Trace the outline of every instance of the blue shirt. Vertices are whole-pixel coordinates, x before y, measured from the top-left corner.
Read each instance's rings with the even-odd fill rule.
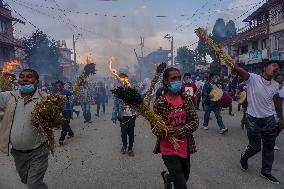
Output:
[[[73,110],[71,100],[72,93],[68,90],[66,89],[65,88],[61,94],[65,96],[66,96],[67,100],[66,101],[65,107],[63,112],[72,112],[72,108]]]

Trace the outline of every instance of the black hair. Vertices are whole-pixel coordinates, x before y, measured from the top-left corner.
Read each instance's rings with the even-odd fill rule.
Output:
[[[119,76],[120,77],[124,77],[122,78],[127,77],[128,79],[128,75],[124,73],[120,73]]]
[[[165,80],[167,80],[169,76],[169,74],[172,70],[173,71],[178,71],[180,73],[179,69],[173,67],[169,67],[171,68],[168,68],[164,71],[163,76],[163,85],[166,89],[167,87],[165,83],[164,84]]]
[[[55,85],[58,84],[64,85],[64,82],[60,80],[59,80],[55,82]]]
[[[21,71],[21,73],[25,72],[29,72],[33,73],[33,74],[37,81],[39,81],[39,75],[38,74],[35,70],[31,69],[25,69]]]
[[[276,60],[268,60],[270,61],[265,61],[264,63],[264,67],[262,68],[265,68],[269,66],[269,65],[274,63],[278,64],[278,65],[281,70],[282,67],[281,62]]]
[[[191,77],[191,74],[189,73],[184,73],[184,76],[182,77],[187,77],[185,76]]]
[[[214,76],[220,76],[216,73],[210,73],[209,78],[210,81]]]

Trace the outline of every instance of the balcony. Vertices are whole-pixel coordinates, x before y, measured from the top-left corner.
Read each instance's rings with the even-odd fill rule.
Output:
[[[252,64],[258,63],[262,61],[263,59],[267,59],[269,58],[267,49],[263,49],[265,50],[257,50],[251,51],[248,53],[240,55],[235,58],[235,60],[237,63]]]

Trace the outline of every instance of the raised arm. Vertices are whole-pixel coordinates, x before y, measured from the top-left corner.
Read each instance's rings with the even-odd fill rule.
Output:
[[[249,73],[244,69],[238,66],[240,65],[236,64],[235,65],[233,69],[233,71],[235,71],[243,80],[247,81],[249,78]]]

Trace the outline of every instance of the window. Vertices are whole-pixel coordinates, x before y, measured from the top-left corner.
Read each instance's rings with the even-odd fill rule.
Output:
[[[263,39],[261,43],[262,48],[263,49],[261,50],[266,49],[267,46],[266,39]]]
[[[241,54],[245,54],[248,53],[248,46],[242,46],[240,50],[241,50]]]
[[[252,44],[252,49],[253,51],[258,50],[258,41],[253,41]]]
[[[6,23],[2,21],[0,21],[0,33],[5,33],[6,31]]]

